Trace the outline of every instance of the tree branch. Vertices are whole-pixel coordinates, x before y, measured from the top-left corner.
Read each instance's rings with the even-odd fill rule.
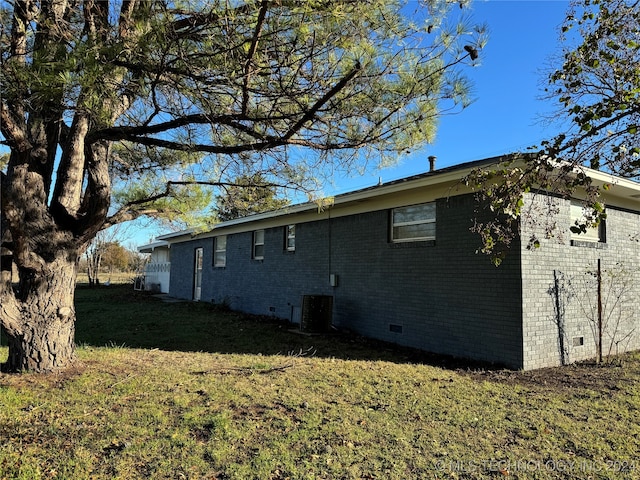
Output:
[[[98,140],[109,140],[113,141],[124,140],[128,140],[132,138],[162,133],[172,130],[191,125],[200,124],[225,123],[230,120],[235,116],[225,115],[214,117],[204,114],[194,114],[179,117],[169,121],[151,125],[113,127],[100,129],[90,133],[87,137],[87,142],[92,143]]]
[[[26,131],[26,125],[21,121],[14,117],[3,100],[0,104],[0,123],[1,131],[6,140],[6,143],[12,148],[20,152],[25,152],[31,149],[31,144],[27,138]]]
[[[242,113],[246,116],[249,100],[249,94],[248,87],[251,75],[251,64],[256,51],[262,28],[263,27],[269,5],[268,0],[263,0],[261,4],[255,30],[247,56],[247,59],[245,63],[243,87],[242,92],[243,97],[242,100]]]
[[[283,140],[288,140],[300,130],[304,125],[306,123],[311,120],[314,116],[326,103],[343,89],[361,70],[361,66],[359,62],[357,62],[353,69],[346,75],[332,88],[315,103],[289,130],[283,137]]]
[[[70,215],[75,216],[80,206],[82,188],[83,184],[85,164],[85,155],[86,137],[90,124],[90,120],[85,114],[78,112],[73,121],[58,169],[56,183],[51,204],[57,208],[59,207]]]
[[[87,162],[87,185],[84,194],[83,201],[78,213],[79,220],[76,234],[85,239],[90,240],[101,228],[107,216],[110,203],[111,191],[111,182],[108,159],[109,157],[109,147],[106,142],[100,142],[92,145],[86,149]]]
[[[130,201],[119,208],[117,212],[107,218],[104,223],[103,228],[127,221],[133,220],[143,215],[148,215],[162,212],[158,209],[153,209],[135,210],[134,207],[150,204],[156,201],[173,196],[173,186],[181,186],[196,185],[227,188],[231,188],[235,187],[242,188],[286,188],[290,185],[273,182],[265,182],[258,185],[250,185],[236,182],[214,181],[168,181],[165,186],[165,190],[154,195],[144,198]]]
[[[131,32],[131,28],[133,27],[133,17],[136,7],[140,2],[136,0],[123,0],[121,5],[119,18],[118,25],[118,34],[120,38],[124,38],[129,36]]]
[[[13,254],[9,249],[13,247],[6,223],[4,217],[1,219],[2,223],[0,227],[0,324],[6,329],[8,333],[19,333],[18,330],[20,315],[17,300],[13,291],[12,282]],[[4,173],[2,175],[2,180],[4,180]],[[0,203],[5,203],[1,200]]]
[[[637,105],[632,108],[601,123],[594,126],[588,131],[581,135],[572,138],[565,142],[559,142],[549,148],[548,154],[551,156],[558,156],[563,152],[571,151],[571,150],[586,142],[588,138],[593,137],[611,125],[628,117],[635,114],[640,113],[640,105]],[[613,139],[615,135],[611,135],[607,140]],[[580,150],[574,150],[573,153],[578,153]],[[587,147],[591,147],[594,145],[587,145]],[[586,159],[584,159],[579,162],[586,161]],[[580,155],[580,157],[584,157],[584,155]]]
[[[12,67],[18,70],[23,68],[27,63],[28,48],[27,31],[27,27],[34,18],[37,9],[32,0],[17,0],[14,4],[9,51],[10,55],[7,62],[8,66],[3,65],[3,68]],[[26,99],[21,95],[14,95],[10,104],[11,116],[16,119],[23,118],[25,109],[24,100]]]
[[[0,322],[9,335],[14,336],[20,335],[22,332],[20,320],[21,318],[21,313],[18,306],[18,302],[12,291],[12,287],[4,285],[0,287]]]
[[[176,37],[181,38],[196,29],[213,23],[214,24],[218,23],[222,18],[220,15],[212,11],[207,13],[201,12],[186,12],[186,15],[182,18],[173,22],[170,27]],[[249,4],[245,4],[231,9],[229,14],[232,15],[245,14],[250,12],[253,6]],[[185,12],[174,10],[173,14],[180,14]]]
[[[88,35],[91,40],[96,43],[105,41],[107,37],[109,24],[108,19],[108,2],[101,0],[85,0],[83,11],[85,20],[84,33]]]

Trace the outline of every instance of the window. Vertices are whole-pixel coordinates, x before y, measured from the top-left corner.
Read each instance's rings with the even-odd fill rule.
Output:
[[[285,227],[285,247],[286,251],[295,251],[295,225],[289,225]]]
[[[599,225],[591,226],[578,226],[583,225],[589,220],[587,218],[588,208],[586,212],[582,202],[573,200],[571,203],[571,239],[574,240],[588,242],[604,242],[604,221],[600,221]]]
[[[214,237],[214,267],[226,267],[226,247],[227,239],[226,235]]]
[[[393,242],[403,242],[427,240],[435,240],[436,230],[436,206],[435,202],[421,204],[393,209],[391,214],[392,218],[392,228],[391,237]]]
[[[258,230],[253,232],[253,243],[252,258],[255,259],[260,260],[264,258],[264,230]]]

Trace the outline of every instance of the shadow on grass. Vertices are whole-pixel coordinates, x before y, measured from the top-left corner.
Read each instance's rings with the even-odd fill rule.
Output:
[[[134,348],[155,348],[172,351],[198,351],[214,353],[253,354],[265,355],[311,353],[318,357],[357,360],[379,360],[400,363],[422,363],[446,368],[487,369],[490,365],[455,359],[447,356],[436,355],[343,333],[307,336],[291,332],[292,326],[288,323],[274,318],[251,316],[239,313],[224,311],[211,304],[190,302],[176,303],[166,303],[146,293],[136,292],[128,285],[92,288],[79,287],[76,292],[76,342],[80,345],[107,346],[124,346]]]

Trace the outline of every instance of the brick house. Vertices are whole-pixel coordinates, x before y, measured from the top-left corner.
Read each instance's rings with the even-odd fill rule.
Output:
[[[304,297],[324,296],[332,298],[332,325],[373,338],[443,354],[498,363],[517,369],[535,369],[590,358],[595,356],[593,303],[597,297],[592,274],[599,258],[609,290],[619,301],[606,305],[609,323],[602,340],[606,352],[640,349],[639,304],[640,222],[640,184],[589,169],[593,182],[611,184],[604,199],[607,208],[606,237],[604,225],[577,236],[568,230],[581,211],[580,203],[540,193],[525,195],[525,205],[553,201],[559,233],[532,250],[518,238],[502,264],[496,268],[487,256],[476,253],[481,239],[469,230],[477,213],[475,195],[459,181],[474,169],[498,164],[504,156],[441,169],[337,196],[322,207],[312,202],[221,223],[207,233],[179,232],[157,237],[171,245],[171,280],[169,294],[180,298],[227,304],[234,310],[278,317],[297,323],[301,320]],[[519,238],[528,238],[537,224],[522,221]]]
[[[143,245],[138,247],[138,252],[150,254],[149,262],[145,265],[144,278],[144,285],[141,285],[145,290],[163,293],[169,293],[171,263],[170,262],[170,244],[166,241],[158,241]]]

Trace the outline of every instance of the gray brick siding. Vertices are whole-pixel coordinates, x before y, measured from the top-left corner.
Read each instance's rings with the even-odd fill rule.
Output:
[[[543,240],[540,248],[532,250],[522,247],[523,315],[523,368],[530,369],[559,365],[563,362],[573,362],[594,357],[596,352],[593,327],[596,317],[597,287],[593,274],[600,258],[603,277],[604,316],[606,325],[604,332],[603,351],[615,353],[640,348],[640,293],[639,282],[640,244],[637,237],[640,232],[640,218],[638,213],[607,207],[606,242],[598,244],[583,242],[572,245],[570,227],[570,201],[555,199],[558,213],[554,219],[558,227],[553,238]],[[544,225],[523,221],[522,238],[528,238],[532,234],[544,235]],[[528,195],[525,202],[536,211],[548,201],[549,197]],[[554,273],[558,280],[559,294],[556,294]],[[627,292],[623,295],[618,293],[622,289]],[[564,356],[560,347],[563,343]],[[559,329],[558,324],[565,328]]]
[[[292,253],[285,250],[284,227],[265,229],[265,253],[263,261],[251,259],[252,231],[227,236],[226,268],[213,268],[213,238],[172,244],[171,295],[183,298],[192,298],[195,247],[204,247],[202,301],[228,302],[233,309],[255,314],[271,315],[296,321],[299,317],[303,295],[332,295],[334,299],[333,324],[370,337],[434,352],[495,362],[518,368],[523,366],[522,296],[519,248],[497,269],[485,255],[475,253],[480,239],[468,230],[475,215],[473,196],[464,195],[437,200],[436,242],[390,243],[390,212],[386,210],[296,224],[296,251]],[[337,274],[338,286],[330,286],[330,274]]]

